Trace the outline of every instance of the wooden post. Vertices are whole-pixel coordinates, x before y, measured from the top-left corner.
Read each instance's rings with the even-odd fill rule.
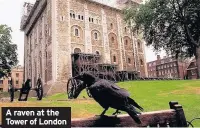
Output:
[[[170,107],[170,109],[175,109],[176,113],[177,126],[180,127],[187,127],[187,123],[183,109],[181,105],[179,105],[177,101],[171,101],[170,103],[169,101]]]
[[[172,102],[169,102],[170,108],[169,110],[156,111],[152,112],[148,112],[142,113],[139,117],[142,123],[141,124],[137,124],[130,116],[126,114],[122,115],[114,116],[97,116],[89,118],[79,119],[72,119],[72,121],[71,126],[74,127],[148,127],[146,126],[153,127],[158,127],[156,126],[163,127],[187,127],[187,124],[183,109],[181,105],[178,105],[178,102],[174,101],[170,101]]]

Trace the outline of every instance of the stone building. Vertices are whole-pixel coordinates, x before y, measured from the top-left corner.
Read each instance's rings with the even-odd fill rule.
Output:
[[[8,84],[9,80],[6,78],[0,78],[0,93],[3,92],[7,92],[8,90]]]
[[[24,78],[23,80],[24,74],[24,67],[20,66],[15,66],[17,67],[12,68],[11,72],[12,84],[12,86],[13,84],[15,88],[21,88],[23,83],[24,83]]]
[[[187,66],[186,68],[187,64],[188,66],[187,62],[183,61],[183,62],[176,59],[172,57],[168,57],[164,56],[165,57],[161,59],[160,55],[157,55],[157,60],[150,62],[147,63],[148,75],[148,77],[154,77],[175,78],[180,78],[184,79],[184,78],[186,75],[187,74],[186,70]]]
[[[102,63],[117,64],[119,72],[121,70],[139,71],[141,76],[147,76],[146,61],[144,47],[144,42],[137,37],[133,36],[130,29],[123,20],[122,10],[116,7],[113,7],[96,2],[92,0],[36,0],[34,5],[27,3],[24,4],[25,15],[22,17],[21,28],[24,32],[24,57],[25,79],[31,78],[34,87],[36,80],[40,75],[42,77],[45,89],[45,94],[49,94],[66,91],[66,83],[68,78],[72,76],[72,62],[71,53],[78,52],[94,54],[100,54]]]
[[[15,66],[17,67],[13,67],[11,70],[12,85],[14,85],[14,88],[21,88],[24,81],[23,78],[24,68],[21,66]],[[10,76],[9,78],[5,77],[1,78],[0,79],[0,92],[7,92],[8,90],[8,86],[10,83]]]

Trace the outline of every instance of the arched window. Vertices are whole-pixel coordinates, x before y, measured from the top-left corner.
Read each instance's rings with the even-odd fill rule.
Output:
[[[100,54],[99,51],[96,51],[96,54],[99,55]]]
[[[98,33],[96,31],[94,34],[94,39],[97,40],[98,40]]]
[[[124,30],[125,30],[126,33],[127,31],[127,27],[126,26]]]
[[[143,61],[144,60],[140,59],[140,65],[144,65]]]
[[[128,45],[128,40],[126,38],[125,43],[125,45]]]
[[[82,16],[78,15],[78,19],[81,19],[81,17]]]
[[[113,56],[113,62],[116,62],[116,56]]]
[[[79,48],[75,48],[74,51],[74,53],[81,53],[81,49]]]
[[[85,17],[81,16],[81,19],[84,20],[84,18]]]
[[[111,22],[110,26],[112,30],[113,28],[113,24]]]
[[[77,28],[75,28],[75,34],[74,32],[75,36],[79,36],[79,29]]]
[[[73,14],[73,18],[75,19],[75,14]]]
[[[128,59],[128,63],[130,64],[131,63],[131,59],[129,57]]]
[[[141,45],[139,40],[138,43],[138,48],[141,48]]]
[[[111,41],[113,44],[115,40],[114,37],[111,37]]]

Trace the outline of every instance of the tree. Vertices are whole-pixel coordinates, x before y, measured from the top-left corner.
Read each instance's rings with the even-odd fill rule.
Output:
[[[138,32],[136,30],[142,31],[144,38],[148,45],[152,45],[155,51],[158,51],[163,48],[168,55],[176,56],[176,58],[181,57],[190,57],[195,56],[197,64],[198,78],[200,78],[200,4],[199,0],[150,0],[141,6],[137,9],[129,8],[130,9],[125,9],[124,14],[126,22],[134,22],[134,32]]]
[[[12,40],[11,42],[12,37],[11,35],[12,29],[6,25],[0,25],[0,78],[8,74],[13,66],[17,65],[18,61],[17,56],[17,46],[16,44],[12,44]]]

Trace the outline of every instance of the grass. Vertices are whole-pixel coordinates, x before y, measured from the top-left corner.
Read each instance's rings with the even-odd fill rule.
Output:
[[[168,106],[169,101],[178,101],[183,107],[186,117],[188,121],[196,117],[200,117],[200,80],[195,80],[193,81],[133,81],[118,83],[118,85],[126,89],[131,93],[131,97],[135,99],[145,110],[145,112],[149,111],[153,111],[169,109],[169,104]],[[104,110],[96,102],[91,99],[83,99],[83,97],[88,97],[85,91],[80,94],[79,99],[75,100],[65,101],[56,101],[59,100],[67,100],[67,94],[58,94],[44,98],[43,101],[38,101],[34,98],[29,98],[29,102],[19,102],[15,101],[14,103],[0,103],[0,107],[7,106],[13,107],[16,106],[20,106],[27,107],[25,106],[38,107],[47,107],[45,106],[52,107],[58,107],[56,106],[62,107],[66,106],[72,108],[72,118],[88,117],[100,114]],[[194,122],[195,127],[200,127],[200,121],[198,120]],[[106,114],[111,114],[116,110],[110,109]]]

